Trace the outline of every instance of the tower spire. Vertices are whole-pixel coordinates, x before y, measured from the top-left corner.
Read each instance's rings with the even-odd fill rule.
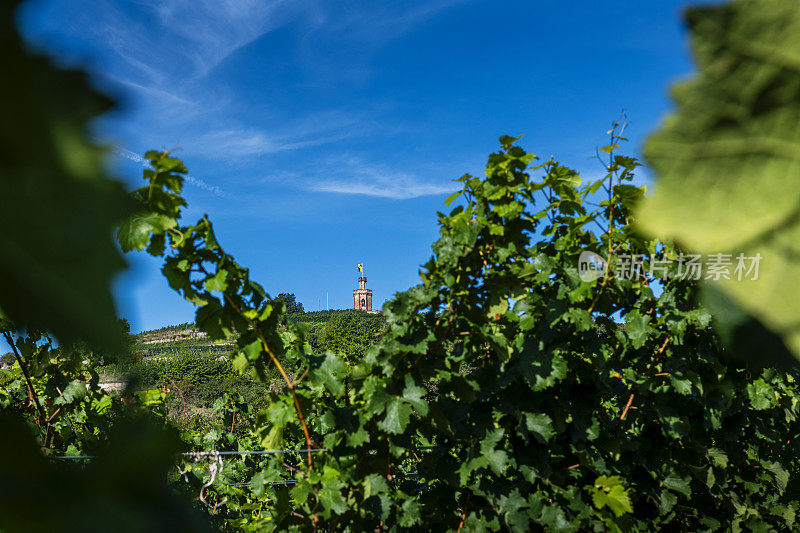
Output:
[[[359,277],[358,278],[358,288],[353,291],[354,301],[354,310],[363,310],[368,312],[372,312],[372,290],[366,287],[367,278],[363,274],[363,264],[358,264]]]

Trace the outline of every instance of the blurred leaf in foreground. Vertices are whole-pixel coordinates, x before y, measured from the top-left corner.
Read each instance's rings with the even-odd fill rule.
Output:
[[[0,8],[0,59],[4,73],[0,78],[0,307],[17,324],[51,331],[64,342],[82,339],[102,348],[120,348],[122,336],[117,323],[109,286],[113,275],[125,265],[112,243],[114,223],[128,214],[129,206],[122,184],[107,177],[102,160],[103,150],[87,140],[88,121],[112,107],[109,99],[91,89],[83,72],[58,69],[45,57],[28,52],[14,26],[16,2],[4,2]]]
[[[213,530],[203,515],[191,510],[190,503],[170,488],[166,481],[168,471],[174,471],[175,455],[179,449],[179,441],[165,432],[151,421],[134,417],[121,421],[112,431],[109,448],[87,464],[85,460],[57,460],[44,457],[37,448],[27,425],[19,418],[2,415],[0,424],[4,429],[4,437],[0,441],[0,453],[7,459],[0,464],[0,529],[9,532],[89,532],[114,531],[118,532],[169,531],[201,532]]]
[[[677,242],[684,248],[703,254],[731,254],[722,258],[730,262],[729,277],[710,281],[734,303],[781,337],[796,356],[800,356],[800,308],[795,304],[800,293],[800,97],[800,3],[793,0],[739,0],[720,6],[697,8],[687,11],[694,53],[699,69],[695,78],[674,88],[677,110],[649,140],[644,154],[658,176],[654,194],[643,202],[640,211],[641,227],[646,233]],[[757,280],[749,269],[754,261],[739,264],[739,253],[745,258],[761,257]]]

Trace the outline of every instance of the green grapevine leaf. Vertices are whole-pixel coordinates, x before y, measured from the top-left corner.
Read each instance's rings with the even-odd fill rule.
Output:
[[[142,250],[147,246],[151,232],[163,232],[169,229],[174,228],[177,224],[174,218],[161,214],[149,212],[145,212],[132,215],[126,220],[120,224],[117,233],[117,238],[124,253],[134,250]]]
[[[650,330],[648,326],[650,320],[649,316],[643,315],[636,310],[634,310],[626,315],[626,320],[625,329],[629,336],[633,344],[633,346],[637,348],[643,346],[646,341],[647,336]]]
[[[385,417],[380,424],[383,429],[390,433],[402,433],[409,422],[412,410],[410,406],[400,398],[396,397],[392,397],[386,408],[386,413]]]
[[[800,315],[796,303],[800,288],[800,262],[796,259],[800,248],[800,182],[792,177],[800,175],[800,131],[795,126],[800,116],[800,4],[792,0],[736,0],[725,5],[691,9],[686,13],[699,72],[693,80],[675,87],[673,94],[679,108],[647,143],[645,153],[658,178],[654,194],[643,202],[639,212],[642,228],[652,235],[672,240],[692,250],[705,254],[727,253],[732,255],[730,278],[710,281],[728,294],[734,303],[784,337],[787,344],[800,358]],[[746,257],[762,257],[757,279],[734,275],[738,253]]]
[[[592,499],[595,506],[599,509],[608,506],[618,518],[626,513],[632,513],[633,510],[628,492],[624,487],[619,476],[609,476],[601,475],[595,482],[592,494]]]
[[[690,479],[688,476],[684,477],[679,476],[673,472],[663,480],[663,485],[672,490],[682,494],[688,498],[691,496]]]
[[[540,413],[535,414],[526,414],[526,423],[528,430],[537,434],[541,437],[544,442],[548,441],[555,433],[552,426],[552,420],[548,415]]]

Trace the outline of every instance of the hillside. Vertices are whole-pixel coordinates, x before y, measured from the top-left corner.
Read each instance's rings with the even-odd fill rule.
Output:
[[[210,339],[193,324],[183,323],[130,335],[132,360],[104,365],[98,369],[101,379],[101,386],[109,390],[121,391],[127,386],[137,390],[159,389],[166,392],[168,406],[173,416],[185,416],[184,402],[189,413],[205,415],[215,399],[224,392],[238,392],[249,402],[256,404],[264,402],[269,391],[280,391],[284,382],[276,375],[265,385],[257,382],[251,376],[238,374],[233,368],[229,355],[235,347],[235,341],[215,341]],[[308,339],[313,351],[320,353],[331,349],[351,359],[361,357],[366,349],[382,338],[385,320],[382,316],[354,310],[327,310],[291,314],[287,317],[294,322],[306,324],[309,328]]]
[[[176,324],[131,335],[134,360],[156,357],[170,357],[180,355],[217,356],[228,354],[235,345],[235,341],[212,341],[192,323]],[[329,323],[333,318],[352,317],[359,317],[360,321],[376,324],[383,324],[384,320],[380,315],[371,314],[361,311],[347,310],[329,310],[302,312],[288,314],[287,318],[295,322],[309,325],[312,332]],[[312,344],[314,344],[314,335],[312,335]]]
[[[132,352],[135,360],[148,357],[161,357],[179,355],[224,355],[229,353],[234,343],[228,342],[213,341],[207,338],[206,334],[197,330],[194,324],[182,324],[177,326],[170,326],[156,330],[143,332],[132,336]]]

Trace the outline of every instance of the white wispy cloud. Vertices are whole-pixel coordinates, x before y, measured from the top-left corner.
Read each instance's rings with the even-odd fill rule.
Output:
[[[74,12],[80,16],[80,22],[72,26],[71,32],[81,32],[81,37],[88,37],[112,52],[134,70],[128,73],[142,85],[161,85],[172,82],[178,77],[202,77],[240,48],[295,19],[306,10],[304,2],[281,0],[139,0],[131,5],[118,1],[96,2],[68,0],[78,7]],[[131,17],[131,7],[150,12],[151,16]]]
[[[312,115],[282,126],[283,132],[277,131],[267,132],[261,129],[248,127],[225,129],[207,132],[189,143],[193,149],[213,157],[236,158],[273,154],[336,142],[358,134],[363,134],[372,127],[369,122],[335,112]]]
[[[127,159],[141,164],[144,166],[146,165],[145,159],[140,155],[116,145],[106,142],[100,141],[101,143],[106,145],[115,154]]]
[[[65,57],[84,56],[96,73],[146,96],[148,105],[154,106],[156,101],[163,100],[164,107],[177,105],[215,107],[217,94],[210,96],[204,79],[213,69],[237,50],[272,31],[300,18],[308,7],[305,2],[284,0],[138,0],[131,2],[116,0],[97,2],[89,0],[53,0],[48,8],[52,17],[29,38],[47,40],[47,35],[70,36],[75,43],[89,44],[92,49],[91,57],[85,54],[86,46],[64,51]]]
[[[224,130],[205,134],[192,145],[194,149],[198,149],[207,155],[212,155],[226,157],[241,157],[271,154],[334,142],[349,137],[350,133],[342,132],[305,138],[301,135],[297,136],[272,136],[256,129],[246,129],[242,130]]]
[[[287,123],[281,123],[270,129],[242,126],[208,131],[196,137],[187,140],[187,146],[191,146],[193,150],[207,157],[235,159],[273,154],[333,143],[351,137],[368,133],[378,126],[362,113],[346,113],[336,110],[311,113],[304,116],[295,118]]]
[[[184,178],[185,182],[202,189],[208,191],[221,198],[231,198],[231,195],[226,192],[216,185],[212,185],[201,179],[187,174]],[[111,151],[117,155],[140,164],[144,167],[148,164],[146,159],[140,155],[115,144],[103,141],[99,141],[104,145],[108,146]]]
[[[280,27],[292,20],[305,11],[305,3],[279,0],[146,0],[144,4],[150,6],[158,16],[162,26],[178,38],[177,42],[181,45],[175,51],[190,60],[195,67],[197,74],[204,75],[235,51],[267,33]]]
[[[443,194],[455,191],[458,186],[426,182],[415,176],[407,173],[391,171],[385,168],[366,164],[356,159],[349,159],[340,174],[345,174],[338,178],[321,180],[310,184],[309,189],[318,192],[322,192],[359,195],[396,199],[409,199],[424,196]]]
[[[252,158],[329,144],[376,130],[386,133],[379,106],[392,104],[383,102],[367,108],[361,103],[357,110],[337,108],[326,111],[318,109],[300,110],[270,108],[268,101],[253,100],[238,94],[236,83],[210,74],[215,68],[245,46],[284,26],[293,26],[285,37],[294,41],[281,44],[293,66],[307,76],[297,75],[300,91],[305,83],[340,83],[345,71],[369,74],[374,53],[386,43],[414,29],[444,9],[469,0],[416,0],[400,3],[383,0],[358,4],[312,0],[141,0],[129,1],[51,0],[58,6],[43,33],[65,34],[97,51],[95,69],[110,81],[126,89],[137,115],[138,144],[180,143],[190,148],[193,155],[227,160]],[[346,165],[348,175],[332,170],[311,188],[321,191],[395,198],[410,198],[447,192],[450,187],[426,182],[413,175],[360,164]],[[229,196],[222,189],[190,175],[186,182],[220,196]],[[113,147],[118,155],[143,164],[142,157],[120,147]],[[301,187],[308,188],[308,179],[301,179]]]
[[[158,88],[155,86],[146,86],[120,77],[113,74],[105,73],[107,78],[114,82],[144,93],[149,97],[154,97],[162,101],[166,104],[176,104],[184,108],[198,108],[199,106],[195,101],[188,99],[173,91]]]
[[[356,63],[368,61],[374,51],[385,43],[406,33],[444,9],[470,0],[419,0],[401,3],[384,1],[355,4],[314,0],[138,0],[134,2],[77,0],[54,0],[56,17],[44,32],[69,34],[80,40],[101,46],[100,69],[142,89],[164,91],[182,99],[192,100],[180,94],[178,88],[190,90],[193,82],[208,75],[217,66],[243,47],[280,28],[292,23],[296,31],[296,47],[326,48],[332,43],[347,43],[358,47],[358,54],[348,56],[348,67],[360,68]],[[58,15],[71,17],[63,22]]]
[[[386,177],[372,182],[324,181],[314,185],[311,190],[319,192],[350,194],[362,195],[395,199],[409,199],[419,197],[453,192],[454,188],[443,186],[421,183],[417,182],[414,178],[406,177],[399,181],[395,178]]]
[[[383,2],[375,1],[358,5],[350,5],[343,3],[328,3],[319,5],[306,19],[309,34],[320,34],[329,39],[346,40],[368,47],[361,52],[367,54],[384,44],[407,33],[445,9],[471,0],[423,0],[406,2]]]

